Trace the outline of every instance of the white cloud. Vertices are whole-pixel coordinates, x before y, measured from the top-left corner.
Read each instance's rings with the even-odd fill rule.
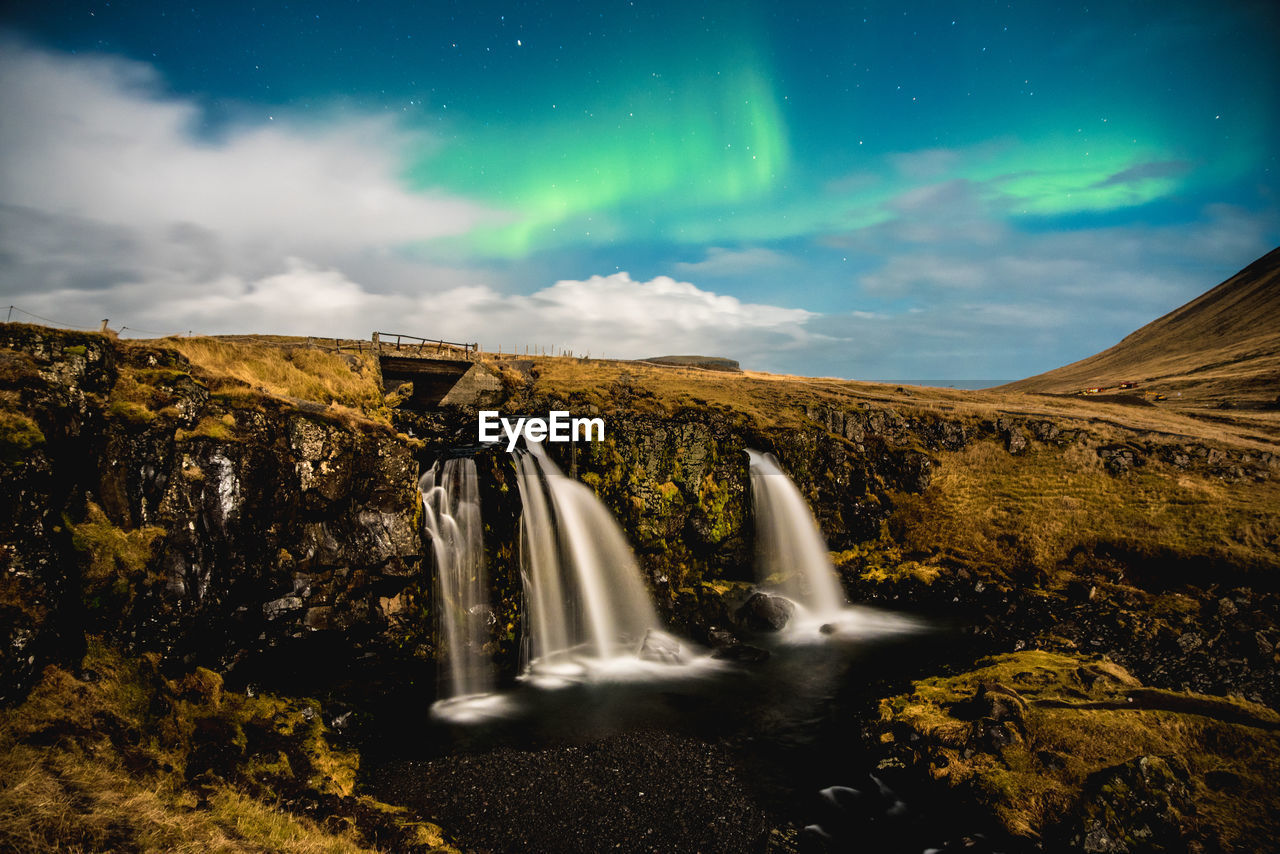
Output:
[[[165,96],[152,68],[113,57],[66,57],[8,43],[0,57],[0,109],[7,118],[0,128],[0,200],[12,207],[128,228],[165,243],[165,231],[176,226],[205,231],[221,241],[244,247],[303,252],[315,247],[334,248],[385,245],[461,233],[493,214],[470,202],[438,193],[406,192],[397,175],[408,147],[430,145],[430,141],[377,117],[350,115],[311,125],[285,118],[234,127],[215,141],[200,139],[195,131],[202,114],[194,103]]]
[[[674,271],[682,275],[715,277],[732,276],[755,273],[765,270],[788,266],[794,263],[794,259],[783,253],[760,247],[732,250],[720,247],[709,247],[702,262],[679,262],[674,265]]]
[[[287,307],[309,313],[319,294],[296,290],[292,305],[262,301],[282,288],[251,289],[271,275],[296,275],[298,266],[285,258],[308,258],[313,266],[388,274],[396,287],[443,288],[478,279],[479,273],[396,259],[399,245],[464,233],[479,223],[503,217],[463,198],[405,189],[399,175],[408,152],[429,149],[436,142],[382,118],[337,111],[309,121],[283,115],[232,125],[213,139],[196,132],[205,115],[196,102],[167,95],[151,66],[106,56],[68,56],[5,40],[0,51],[0,207],[0,282],[11,303],[67,322],[123,317],[140,327],[209,326],[184,308],[242,296],[237,327],[266,327]]]
[[[291,257],[283,271],[251,281],[225,277],[210,282],[197,293],[169,301],[150,312],[139,302],[138,327],[149,328],[165,324],[178,329],[192,328],[210,332],[245,331],[245,317],[257,317],[258,331],[364,338],[374,330],[434,334],[509,351],[526,347],[567,348],[576,352],[627,358],[678,352],[737,355],[801,347],[813,338],[805,326],[816,314],[803,310],[748,303],[663,276],[639,283],[623,272],[581,280],[564,280],[531,294],[502,294],[488,287],[471,285],[428,294],[374,293],[339,272]]]

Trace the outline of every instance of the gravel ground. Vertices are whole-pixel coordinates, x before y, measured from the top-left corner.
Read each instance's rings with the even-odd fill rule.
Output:
[[[702,741],[656,729],[616,734],[588,744],[557,746],[524,751],[504,747],[485,753],[424,760],[390,760],[373,767],[365,781],[377,798],[401,804],[440,824],[466,849],[493,852],[665,852],[762,852],[771,827],[768,815],[725,750]]]

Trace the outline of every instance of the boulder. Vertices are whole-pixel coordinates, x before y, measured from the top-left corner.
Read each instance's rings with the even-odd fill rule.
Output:
[[[668,664],[678,664],[682,662],[680,643],[674,638],[662,632],[649,629],[646,633],[638,655],[641,660],[650,661],[655,661]]]
[[[784,629],[795,613],[795,604],[783,597],[757,592],[750,597],[737,612],[736,617],[738,624],[744,629],[755,632],[776,632]]]

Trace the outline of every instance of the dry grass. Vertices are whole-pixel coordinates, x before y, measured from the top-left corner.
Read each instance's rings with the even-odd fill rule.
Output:
[[[156,690],[166,690],[154,671],[93,644],[85,663],[99,675],[97,682],[84,682],[53,666],[23,704],[0,712],[0,850],[23,852],[66,851],[73,852],[150,851],[291,852],[295,854],[334,854],[367,850],[353,834],[329,831],[215,777],[198,792],[184,779],[188,745],[164,734],[154,715]],[[173,715],[215,713],[221,706],[209,692],[202,694],[185,682],[177,695],[167,697]]]
[[[369,850],[349,838],[323,831],[310,821],[298,818],[229,787],[218,788],[199,810],[196,796],[168,776],[139,781],[103,749],[84,752],[59,748],[39,749],[25,745],[0,745],[0,849],[17,852],[96,852],[119,851],[193,852],[288,852],[292,854],[344,854]]]
[[[1280,412],[1207,412],[1169,402],[1153,405],[1131,405],[1085,397],[1057,396],[1013,391],[969,390],[908,386],[749,372],[741,374],[643,365],[632,362],[564,357],[542,357],[531,360],[536,377],[532,390],[581,405],[595,405],[605,413],[623,408],[668,415],[687,408],[708,408],[744,418],[764,427],[801,427],[813,424],[803,413],[807,405],[851,411],[865,405],[876,408],[890,407],[902,414],[942,415],[963,421],[991,420],[1000,416],[1050,419],[1087,432],[1099,442],[1136,438],[1170,438],[1275,452],[1280,444]],[[502,372],[503,362],[492,363]],[[504,376],[516,374],[508,367]]]
[[[376,357],[369,353],[340,354],[306,346],[288,346],[263,340],[233,341],[199,337],[164,339],[161,343],[177,350],[204,373],[211,388],[215,392],[240,391],[247,387],[276,397],[301,399],[327,405],[332,404],[367,413],[383,407],[383,394],[379,384]]]
[[[1280,524],[1274,509],[1280,506],[1280,482],[1274,479],[1262,483],[1230,484],[1209,475],[1174,470],[1154,461],[1119,478],[1107,473],[1094,450],[1073,445],[1065,449],[1040,448],[1015,457],[993,442],[979,442],[960,452],[937,454],[941,463],[929,488],[921,495],[895,495],[896,511],[889,524],[896,539],[907,552],[945,556],[958,563],[992,569],[1005,577],[1030,567],[1047,574],[1067,562],[1076,546],[1116,545],[1140,555],[1166,555],[1172,558],[1209,559],[1240,568],[1271,567],[1280,551]]]
[[[203,417],[191,431],[179,429],[175,432],[175,440],[180,441],[188,438],[199,437],[209,438],[221,441],[231,441],[236,438],[235,433],[236,422],[233,413],[226,413],[220,417],[208,416]]]

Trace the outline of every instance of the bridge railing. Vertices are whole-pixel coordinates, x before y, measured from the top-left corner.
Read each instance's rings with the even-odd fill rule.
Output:
[[[372,336],[373,350],[381,352],[384,347],[410,355],[425,355],[432,352],[441,353],[446,348],[453,350],[461,350],[467,358],[473,358],[478,352],[478,343],[452,342],[439,339],[432,339],[401,333],[373,332]]]

